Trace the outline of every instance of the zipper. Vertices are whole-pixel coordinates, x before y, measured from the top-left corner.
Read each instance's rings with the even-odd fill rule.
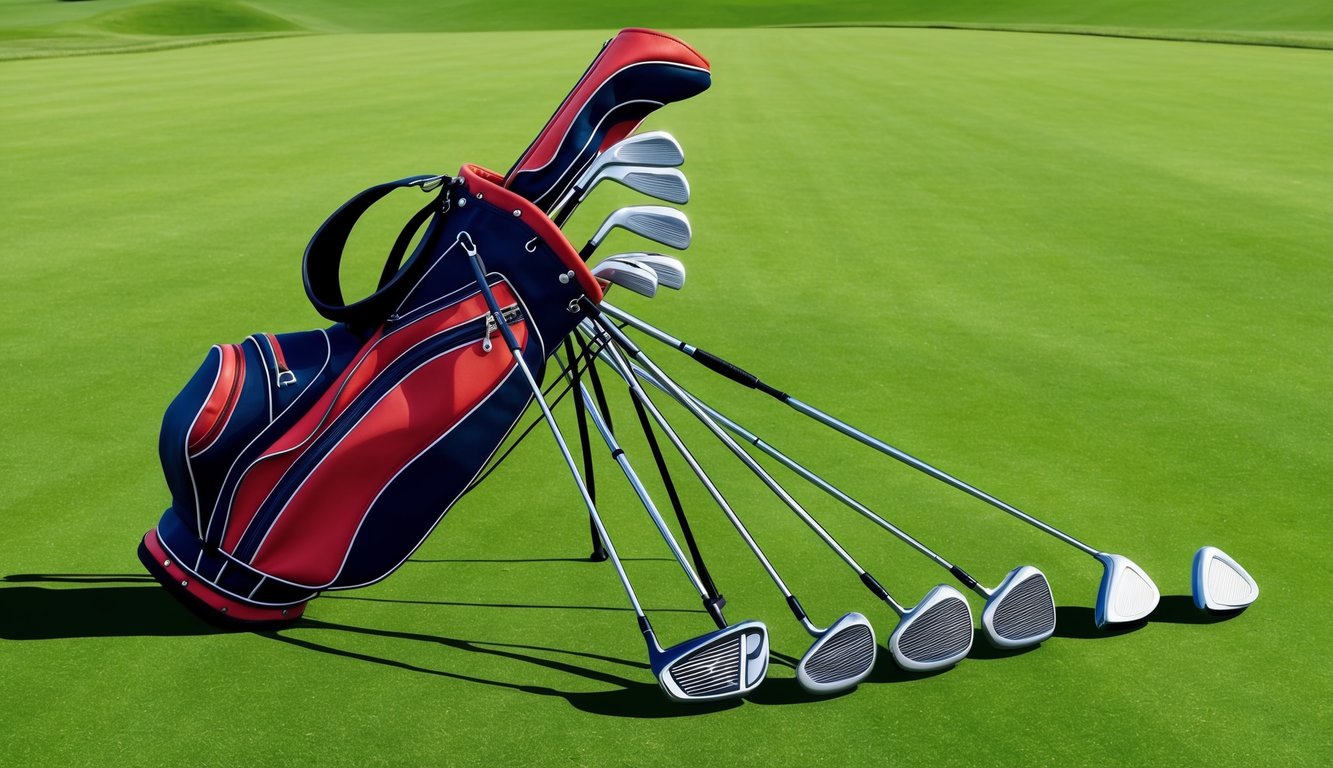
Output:
[[[500,329],[493,313],[488,313],[485,317],[485,328],[482,343],[482,353],[489,353],[493,347],[491,337]],[[521,314],[521,311],[516,303],[502,309],[502,316],[507,327],[516,321]]]
[[[288,366],[276,335],[267,332],[266,336],[274,357],[276,387],[280,388],[288,385],[297,383],[297,378]]]
[[[464,346],[467,339],[475,339],[479,332],[487,331],[482,343],[489,343],[489,325],[495,322],[493,315],[487,313],[423,340],[395,360],[380,373],[331,424],[290,467],[261,506],[232,554],[246,563],[255,556],[262,541],[291,496],[318,462],[332,450],[388,391],[399,385],[408,375],[426,360]],[[521,310],[516,303],[503,311],[506,324],[522,318]]]

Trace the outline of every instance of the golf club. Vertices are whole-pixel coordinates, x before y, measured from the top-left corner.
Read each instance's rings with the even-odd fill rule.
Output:
[[[684,214],[675,209],[663,206],[641,205],[623,207],[612,212],[580,251],[579,256],[586,261],[611,231],[618,227],[667,246],[682,250],[689,247],[692,237],[689,221]]]
[[[1114,623],[1135,622],[1146,618],[1156,607],[1160,599],[1158,588],[1142,568],[1123,556],[1102,552],[990,495],[771,386],[730,362],[678,339],[615,307],[603,303],[598,307],[608,315],[687,355],[711,370],[740,384],[763,392],[805,415],[934,478],[985,502],[1094,557],[1104,566],[1095,609],[1095,620],[1098,628]]]
[[[1259,595],[1259,587],[1247,571],[1223,551],[1215,547],[1206,546],[1197,551],[1193,561],[1192,576],[1193,599],[1197,608],[1216,612],[1239,612],[1254,602]]]
[[[661,371],[619,328],[603,319],[597,305],[585,301],[596,327],[610,336],[615,345],[605,347],[615,355],[623,351],[666,386],[666,391],[690,412],[857,574],[866,587],[900,616],[900,622],[889,638],[889,648],[895,659],[903,668],[922,671],[948,668],[965,657],[972,644],[973,632],[970,608],[964,597],[953,588],[943,584],[935,586],[918,605],[909,609],[898,603],[882,585],[870,574],[740,446],[714,421],[694,403],[690,396]],[[620,368],[634,381],[634,373],[626,363]]]
[[[1055,607],[1049,584],[1043,573],[1033,566],[1025,565],[1014,568],[995,589],[987,588],[958,566],[950,562],[864,505],[701,400],[691,394],[693,402],[738,437],[752,444],[797,475],[896,536],[911,547],[951,573],[964,585],[986,600],[981,622],[992,645],[1003,648],[1017,648],[1039,644],[1053,634],[1056,624]],[[636,373],[665,393],[667,388],[645,371],[636,368]]]
[[[615,166],[636,166],[640,168],[676,168],[684,162],[684,155],[681,146],[671,134],[663,131],[653,131],[626,137],[593,158],[549,211],[553,220],[560,225],[596,184],[603,172]]]
[[[594,277],[628,289],[635,293],[651,298],[655,296],[659,281],[657,272],[649,267],[630,262],[614,260],[605,260],[590,270]]]
[[[853,687],[866,677],[873,668],[876,650],[873,628],[862,614],[852,612],[844,615],[827,628],[818,628],[811,620],[743,523],[686,446],[628,371],[628,364],[613,346],[603,345],[598,356],[610,365],[626,382],[635,401],[647,410],[740,535],[784,597],[794,616],[816,640],[797,664],[797,680],[805,689],[817,693],[829,693]],[[582,328],[586,335],[596,334],[595,328],[585,321]]]
[[[617,261],[626,262],[650,268],[657,274],[659,285],[675,290],[682,289],[685,281],[685,268],[682,262],[678,259],[658,253],[642,252],[627,252],[608,257],[604,261]]]
[[[578,206],[601,181],[611,180],[637,192],[668,202],[683,204],[689,202],[690,194],[688,181],[682,172],[675,168],[661,168],[632,165],[604,166],[592,179],[588,187],[576,198],[569,201],[565,208],[551,217],[558,226],[563,226]]]
[[[471,237],[460,237],[459,242],[466,254],[492,317],[543,415],[625,590],[647,644],[651,668],[660,686],[670,698],[680,701],[702,701],[743,696],[761,683],[767,671],[768,643],[766,626],[756,621],[744,622],[662,649],[636,595],[610,538],[582,479],[557,423],[542,396],[542,391],[523,358],[521,349],[485,277],[487,272]]]

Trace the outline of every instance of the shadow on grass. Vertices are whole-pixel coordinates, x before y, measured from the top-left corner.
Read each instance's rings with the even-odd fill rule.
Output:
[[[614,606],[535,604],[488,603],[380,598],[328,594],[320,596],[320,600],[341,600],[383,603],[485,608],[516,609],[542,609],[592,611],[632,612],[633,608]],[[702,609],[663,608],[645,608],[652,613],[689,613],[706,614]]]
[[[1017,648],[1001,648],[994,645],[983,629],[974,629],[973,643],[967,657],[971,660],[988,660],[1005,659],[1026,654],[1040,648],[1040,644]]]
[[[584,557],[511,558],[499,559],[474,558],[433,559],[410,558],[406,562],[412,564],[478,563],[482,564],[495,563],[560,563],[565,562],[578,563],[601,562],[605,561],[595,561],[585,555]],[[645,562],[656,561],[673,562],[673,558],[661,557],[621,557],[621,562]]]
[[[1200,610],[1195,605],[1192,596],[1184,595],[1162,596],[1158,606],[1148,618],[1148,622],[1159,623],[1196,624],[1211,624],[1229,620],[1243,613],[1245,609],[1221,612],[1215,612]]]
[[[38,579],[30,575],[6,577],[5,581],[46,581],[86,583],[133,582],[142,585],[74,588],[50,588],[38,586],[0,587],[0,614],[6,618],[0,625],[0,640],[44,640],[99,637],[162,636],[189,636],[219,634],[227,631],[208,624],[187,611],[167,592],[147,576],[147,584],[134,577],[97,576],[87,580],[60,574],[50,579]]]
[[[1056,622],[1055,637],[1092,640],[1118,637],[1138,630],[1145,626],[1147,622],[1143,621],[1120,625],[1111,625],[1101,629],[1096,626],[1094,609],[1082,606],[1058,606],[1056,610]]]

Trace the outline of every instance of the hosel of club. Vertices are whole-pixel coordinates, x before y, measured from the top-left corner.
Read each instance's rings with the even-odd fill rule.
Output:
[[[747,528],[685,444],[636,380],[631,366],[623,357],[614,344],[602,344],[597,356],[607,362],[627,384],[631,394],[648,412],[653,420],[662,430],[674,448],[678,452],[756,557],[769,577],[784,596],[790,609],[795,617],[810,634],[817,635],[824,631],[814,625],[795,596],[787,586]],[[594,329],[601,329],[600,325],[594,324]]]
[[[667,391],[689,411],[786,505],[831,549],[855,572],[873,593],[901,614],[906,612],[873,577],[848,553],[833,538],[798,502],[714,421],[691,401],[688,396],[662,371],[614,324],[602,320],[601,312],[597,305],[585,298],[584,302],[597,326],[610,336],[617,345],[667,386]]]
[[[650,496],[629,462],[627,457],[606,424],[594,400],[581,382],[578,388],[588,414],[610,451],[613,459],[618,463],[634,491],[676,559],[699,594],[705,608],[712,615],[720,630],[728,626],[720,611],[697,574],[692,568],[671,531],[666,525]]]
[[[613,306],[603,303],[600,309],[607,314],[638,329],[659,342],[683,352],[712,370],[745,386],[762,391],[807,416],[938,480],[983,501],[1096,558],[1100,552],[1066,533],[894,447],[791,396],[764,383],[755,376],[729,362],[676,338]]]
[[[958,581],[987,600],[993,593],[960,567],[950,562],[858,501],[745,428],[695,396],[690,395],[691,400],[714,419],[741,439],[751,444],[800,477],[891,533],[920,553],[950,572]],[[646,371],[636,367],[636,373],[663,392],[669,394],[665,386]]]
[[[505,319],[504,314],[485,277],[486,271],[471,236],[465,232],[459,234],[458,243],[465,252],[489,311],[494,318],[513,359],[527,382],[579,491],[581,497],[604,545],[630,602],[651,654],[660,654],[664,650],[657,641],[650,622],[645,614],[609,535],[579,473],[572,455],[553,415],[543,399],[540,387],[523,358],[521,347]]]

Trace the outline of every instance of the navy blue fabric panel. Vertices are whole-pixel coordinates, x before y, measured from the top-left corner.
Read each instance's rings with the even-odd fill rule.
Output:
[[[173,506],[181,517],[194,525],[197,518],[195,494],[189,471],[186,445],[191,427],[197,414],[212,390],[217,375],[221,357],[220,349],[214,347],[209,350],[204,361],[166,410],[159,436],[159,456],[167,484],[171,493]]]

